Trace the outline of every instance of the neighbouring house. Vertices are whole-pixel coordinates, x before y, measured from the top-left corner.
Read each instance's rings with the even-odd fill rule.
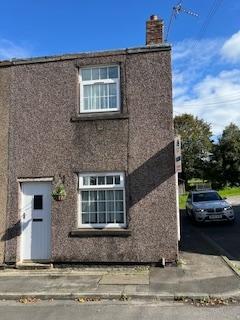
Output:
[[[174,168],[174,139],[172,102],[171,46],[163,41],[163,21],[152,15],[147,23],[146,38],[146,46],[111,51],[75,54],[5,61],[0,62],[0,115],[1,119],[0,136],[0,230],[1,234],[0,251],[0,263],[20,263],[29,261],[119,263],[158,263],[164,258],[167,263],[177,260],[178,246],[176,200],[176,182]]]

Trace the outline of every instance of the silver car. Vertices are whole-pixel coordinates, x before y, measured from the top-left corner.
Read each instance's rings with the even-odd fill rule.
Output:
[[[234,222],[235,218],[234,212],[232,206],[215,191],[213,190],[206,190],[202,191],[191,191],[188,196],[186,204],[186,211],[189,217],[193,219],[193,221],[198,222],[223,221],[228,221],[232,223]]]

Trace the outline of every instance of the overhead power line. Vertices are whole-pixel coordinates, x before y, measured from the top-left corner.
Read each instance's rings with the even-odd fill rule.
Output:
[[[216,13],[223,1],[224,0],[214,0],[211,7],[210,8],[209,12],[200,29],[198,33],[197,38],[201,39],[206,31],[213,17]]]
[[[198,45],[198,40],[202,39],[208,28],[211,22],[211,21],[219,8],[223,1],[224,0],[214,0],[206,17],[198,33],[197,32],[196,40],[192,48],[193,51]]]
[[[205,102],[201,103],[194,103],[196,104],[192,103],[185,103],[179,104],[179,106],[184,107],[215,107],[219,105],[228,105],[237,104],[239,103],[240,105],[240,97],[239,99],[229,100],[216,102],[210,103]]]
[[[216,99],[229,98],[227,97],[232,98],[237,98],[239,97],[240,99],[240,91],[235,91],[235,92],[228,94],[226,94],[216,97],[211,96],[204,98],[204,102],[205,101]]]

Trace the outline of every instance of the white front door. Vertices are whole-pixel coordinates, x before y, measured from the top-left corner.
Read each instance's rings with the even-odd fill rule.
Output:
[[[28,260],[46,260],[50,259],[51,251],[51,182],[23,182],[21,185],[21,192],[22,196],[21,220],[22,231],[21,236],[21,261]]]

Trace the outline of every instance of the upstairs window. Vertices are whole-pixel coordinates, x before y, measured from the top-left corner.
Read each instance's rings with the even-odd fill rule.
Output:
[[[101,67],[89,67],[80,69],[80,113],[98,112],[117,111],[120,109],[120,92],[119,88],[120,78],[120,73],[119,66],[105,66]]]

